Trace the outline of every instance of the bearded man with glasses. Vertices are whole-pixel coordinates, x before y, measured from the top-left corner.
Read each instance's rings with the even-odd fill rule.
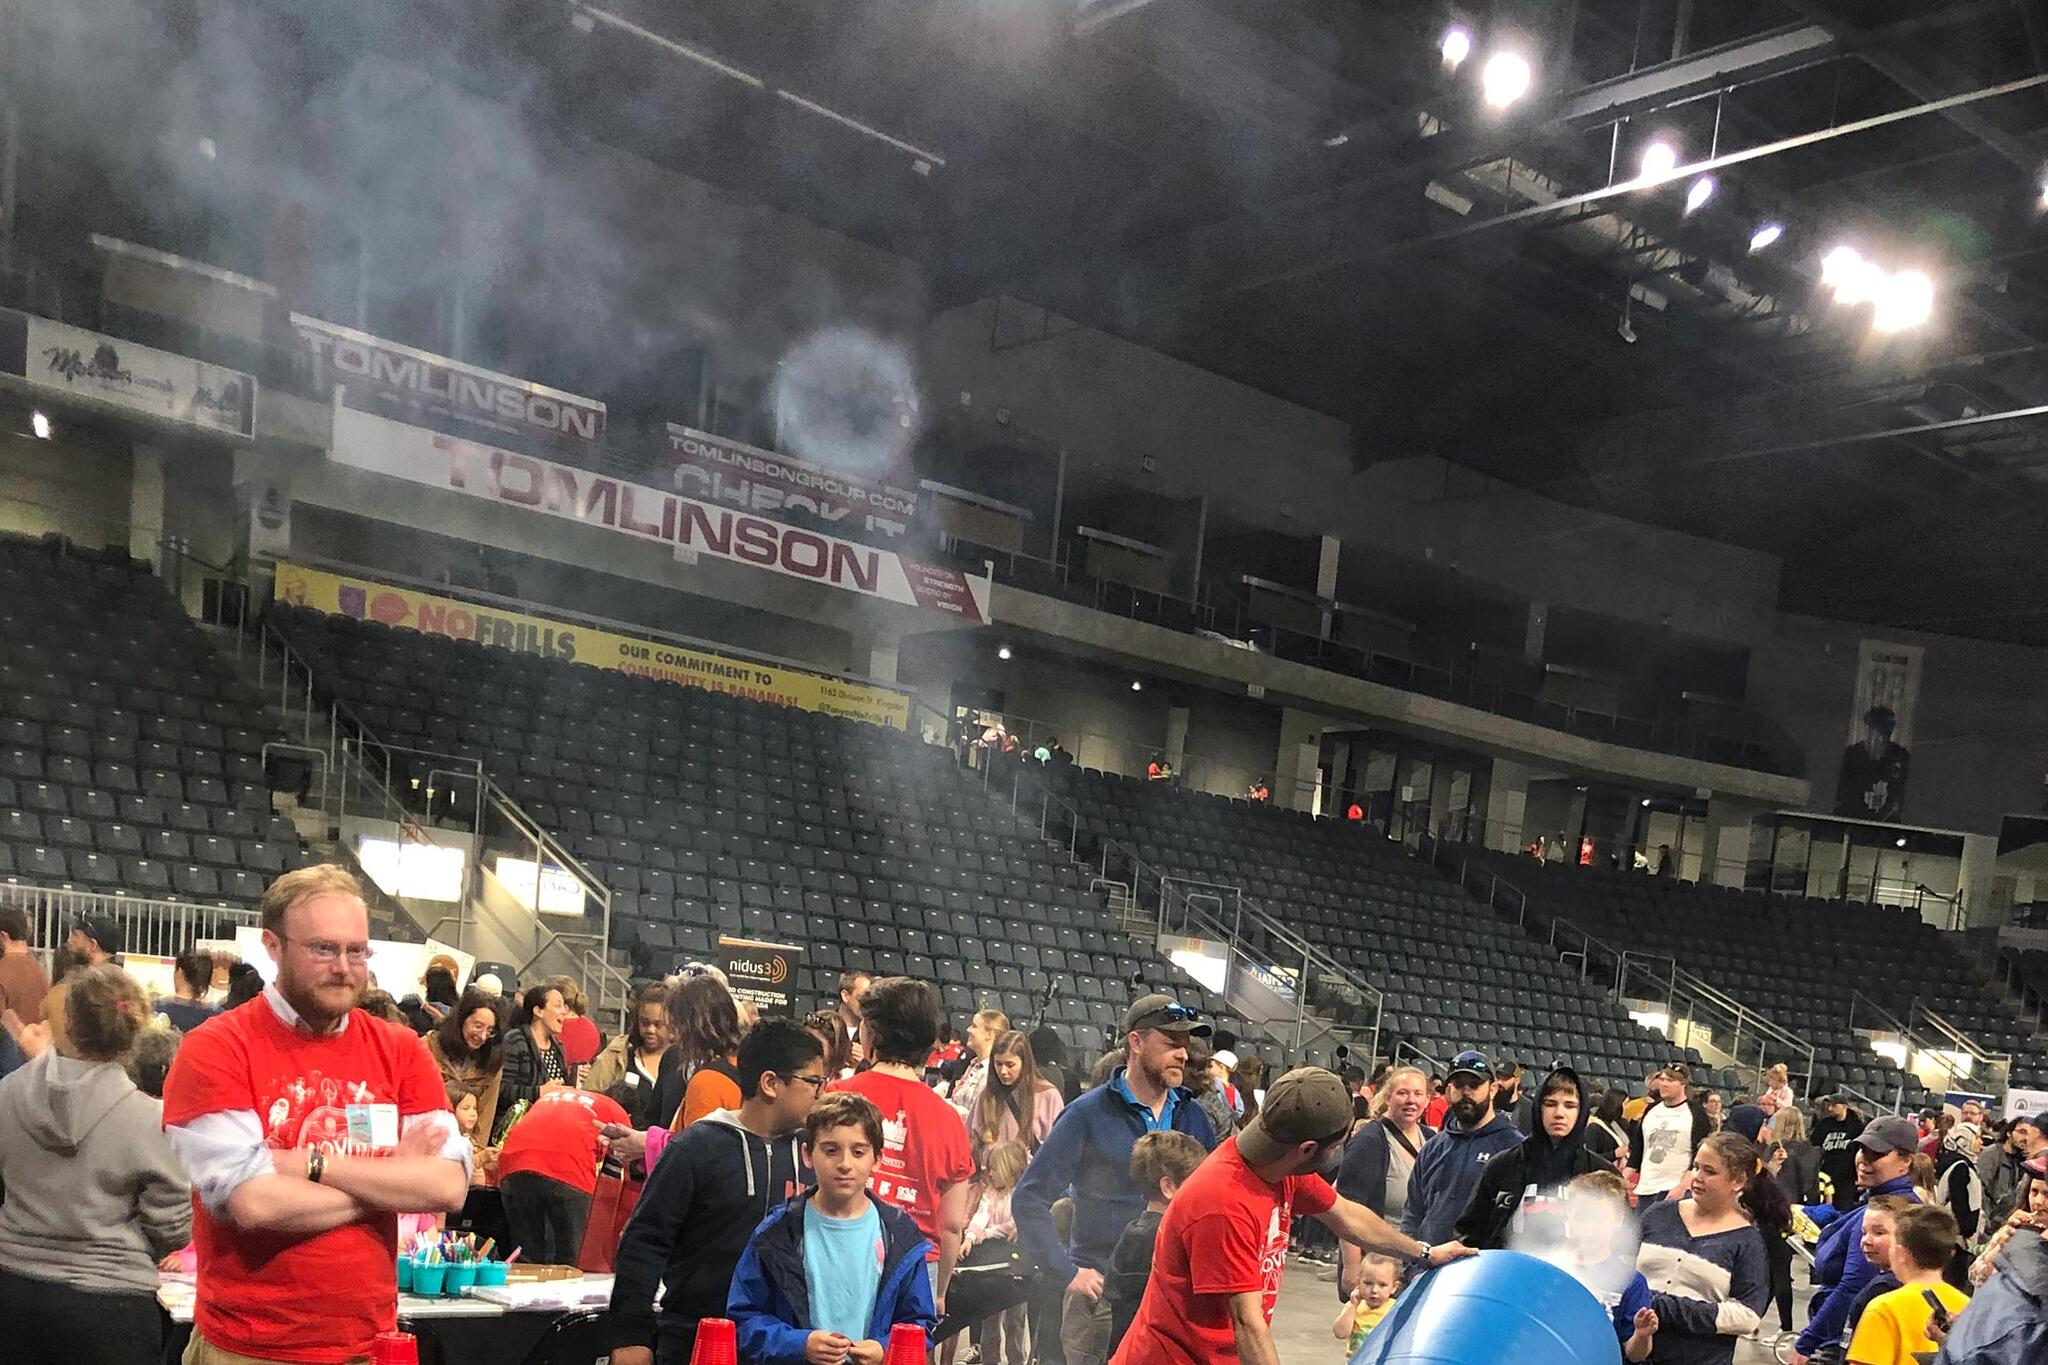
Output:
[[[470,1180],[470,1144],[456,1129],[435,1064],[411,1031],[358,1010],[368,979],[368,920],[359,882],[339,866],[321,865],[286,873],[271,885],[260,904],[261,935],[277,971],[260,996],[188,1033],[165,1082],[164,1125],[199,1197],[194,1222],[199,1287],[194,1332],[183,1365],[334,1365],[368,1356],[375,1335],[395,1329],[397,1216],[401,1212],[452,1211],[463,1206]]]

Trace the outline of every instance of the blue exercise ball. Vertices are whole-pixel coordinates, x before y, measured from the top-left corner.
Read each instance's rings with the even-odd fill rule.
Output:
[[[1620,1365],[1620,1344],[1610,1315],[1589,1290],[1555,1265],[1515,1251],[1495,1250],[1461,1260],[1423,1275],[1400,1294],[1392,1311],[1368,1337],[1349,1365],[1556,1365]]]

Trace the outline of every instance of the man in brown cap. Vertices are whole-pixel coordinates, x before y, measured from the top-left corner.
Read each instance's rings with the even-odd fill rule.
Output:
[[[1339,1159],[1353,1119],[1351,1098],[1338,1075],[1313,1067],[1291,1070],[1271,1086],[1258,1117],[1212,1154],[1178,1190],[1163,1219],[1150,1280],[1135,1320],[1114,1357],[1113,1365],[1280,1365],[1269,1327],[1286,1261],[1290,1220],[1297,1213],[1315,1218],[1341,1237],[1383,1254],[1435,1265],[1473,1253],[1455,1241],[1429,1248],[1405,1236],[1363,1206],[1337,1196],[1321,1172]]]

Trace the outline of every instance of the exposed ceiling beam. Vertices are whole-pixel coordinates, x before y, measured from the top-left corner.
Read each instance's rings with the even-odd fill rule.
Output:
[[[1829,59],[1839,51],[1840,41],[1835,33],[1816,23],[1784,28],[1589,85],[1567,98],[1555,113],[1557,121],[1574,126],[1597,125],[1638,112],[1662,108],[1692,98],[1767,79]]]

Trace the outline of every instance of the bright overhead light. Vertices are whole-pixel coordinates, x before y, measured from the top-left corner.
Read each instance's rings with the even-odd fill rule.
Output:
[[[1749,251],[1753,253],[1762,251],[1774,244],[1783,236],[1784,228],[1780,223],[1768,222],[1759,226],[1752,234],[1749,244]]]
[[[1131,684],[1131,691],[1138,692],[1142,690],[1142,683],[1138,680],[1133,680]]]
[[[1901,837],[1896,840],[1896,847],[1903,849],[1906,847],[1908,842],[1906,838]]]
[[[1641,805],[1646,808],[1652,805],[1652,800],[1649,798],[1643,798],[1641,801]]]
[[[1445,30],[1440,40],[1440,51],[1446,68],[1454,70],[1463,63],[1470,54],[1472,47],[1472,36],[1469,30],[1462,26],[1455,25]]]
[[[1006,644],[999,647],[997,654],[1000,660],[1009,661],[1012,657],[1012,652],[1011,647]]]
[[[1852,247],[1842,244],[1828,252],[1822,261],[1822,284],[1833,291],[1838,302],[1851,306],[1872,301],[1883,281],[1883,272]]]
[[[1669,142],[1661,138],[1652,141],[1642,150],[1640,164],[1640,179],[1649,183],[1657,183],[1669,178],[1677,166],[1679,159],[1677,149]]]
[[[1876,307],[1872,325],[1878,332],[1893,333],[1922,325],[1932,317],[1935,288],[1931,277],[1921,271],[1910,270],[1897,273],[1881,281],[1875,295]]]
[[[1321,142],[1324,147],[1333,149],[1341,147],[1347,144],[1349,140],[1349,134],[1341,131],[1325,137]]]
[[[1685,213],[1689,215],[1696,212],[1710,200],[1716,191],[1717,181],[1713,175],[1702,175],[1694,180],[1688,190],[1686,198]]]
[[[37,439],[46,440],[51,439],[53,430],[51,421],[47,414],[40,410],[34,410],[31,414],[31,427],[33,434]]]
[[[1532,84],[1533,74],[1528,61],[1520,55],[1511,51],[1497,53],[1488,59],[1482,71],[1481,81],[1483,96],[1487,104],[1498,109],[1504,109],[1526,94]]]

